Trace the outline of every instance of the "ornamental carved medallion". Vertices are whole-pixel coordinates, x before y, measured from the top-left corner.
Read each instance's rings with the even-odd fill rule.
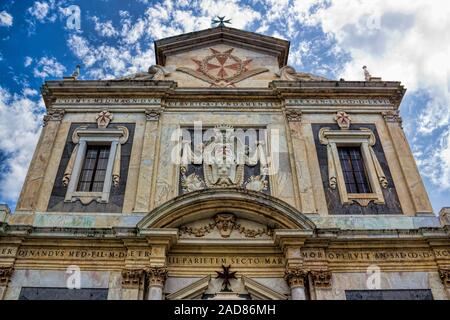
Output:
[[[251,69],[250,66],[252,59],[241,58],[233,54],[234,47],[222,52],[212,48],[208,48],[212,53],[203,58],[192,58],[192,60],[196,65],[196,69],[181,67],[177,68],[177,71],[181,71],[206,82],[213,86],[221,87],[232,86],[236,83],[252,76],[268,71],[268,68],[259,68]]]

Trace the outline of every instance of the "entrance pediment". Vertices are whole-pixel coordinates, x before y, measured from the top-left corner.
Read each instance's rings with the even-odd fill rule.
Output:
[[[218,233],[225,224],[232,226],[230,234],[234,232],[243,236],[271,236],[271,229],[288,229],[313,231],[315,227],[314,223],[298,210],[281,200],[266,194],[249,190],[229,188],[217,188],[197,191],[179,196],[154,209],[138,223],[137,227],[141,230],[155,228],[179,228],[181,232],[192,235],[205,233],[203,235]],[[221,238],[225,234],[222,230]]]

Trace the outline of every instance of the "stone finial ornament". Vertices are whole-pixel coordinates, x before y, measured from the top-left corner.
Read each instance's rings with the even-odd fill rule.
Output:
[[[215,17],[217,18],[212,19],[212,25],[217,24],[217,27],[224,27],[226,23],[227,24],[231,24],[231,19],[226,19],[225,21],[225,16],[220,17],[220,16]]]
[[[113,118],[113,114],[106,110],[103,110],[97,114],[96,121],[97,119],[98,128],[104,129],[108,126],[110,122]]]
[[[280,80],[291,81],[327,81],[328,79],[320,76],[314,75],[310,73],[301,72],[297,72],[294,67],[290,66],[285,66],[279,69],[279,71],[275,73],[276,76],[280,78]]]
[[[344,130],[348,130],[350,128],[351,120],[350,116],[344,111],[338,111],[334,119],[336,119],[335,120],[340,128]]]
[[[367,68],[367,66],[363,66],[365,80],[368,81],[370,81],[372,76],[371,75]]]

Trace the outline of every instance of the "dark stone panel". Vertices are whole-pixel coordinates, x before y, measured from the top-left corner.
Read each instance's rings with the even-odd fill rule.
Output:
[[[432,292],[428,289],[405,289],[403,290],[346,290],[345,292],[347,300],[433,300]]]
[[[328,170],[327,147],[321,144],[318,136],[319,132],[322,127],[328,127],[334,130],[339,130],[338,124],[313,124],[312,127],[322,180],[323,185],[327,202],[327,206],[330,214],[337,214],[342,215],[346,214],[353,215],[388,214],[402,214],[400,203],[398,197],[391,174],[376,128],[375,124],[351,124],[351,130],[357,130],[360,128],[368,128],[374,132],[376,139],[376,143],[373,147],[375,154],[386,176],[388,183],[388,187],[382,190],[385,201],[384,205],[376,204],[372,202],[367,207],[363,207],[358,204],[342,205],[338,189],[330,189],[328,181]]]
[[[23,287],[20,293],[19,300],[107,300],[108,289],[79,289],[57,288],[50,288],[28,287]]]
[[[135,125],[128,123],[115,123],[110,125],[110,127],[119,126],[124,126],[128,128],[129,132],[129,138],[127,142],[121,146],[121,176],[119,186],[116,187],[112,186],[108,203],[100,203],[93,201],[87,205],[84,205],[79,201],[69,203],[63,202],[66,194],[67,187],[63,185],[62,180],[65,169],[75,146],[72,142],[72,135],[74,130],[81,125],[86,125],[86,123],[72,123],[67,137],[65,146],[59,166],[57,174],[48,206],[47,211],[53,212],[57,211],[64,212],[105,212],[118,213],[122,212],[124,198],[128,171],[132,148],[134,135]],[[96,128],[98,124],[88,124],[88,128]]]

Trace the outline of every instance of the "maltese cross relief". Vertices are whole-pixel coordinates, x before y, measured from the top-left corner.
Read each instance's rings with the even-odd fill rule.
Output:
[[[253,59],[242,59],[233,54],[232,55],[234,48],[229,49],[222,52],[213,48],[209,48],[211,54],[201,59],[192,58],[192,61],[196,64],[197,68],[193,69],[185,67],[179,67],[177,70],[188,74],[194,77],[209,83],[213,87],[233,87],[238,82],[258,74],[268,71],[266,68],[260,68],[250,69],[249,66]]]

